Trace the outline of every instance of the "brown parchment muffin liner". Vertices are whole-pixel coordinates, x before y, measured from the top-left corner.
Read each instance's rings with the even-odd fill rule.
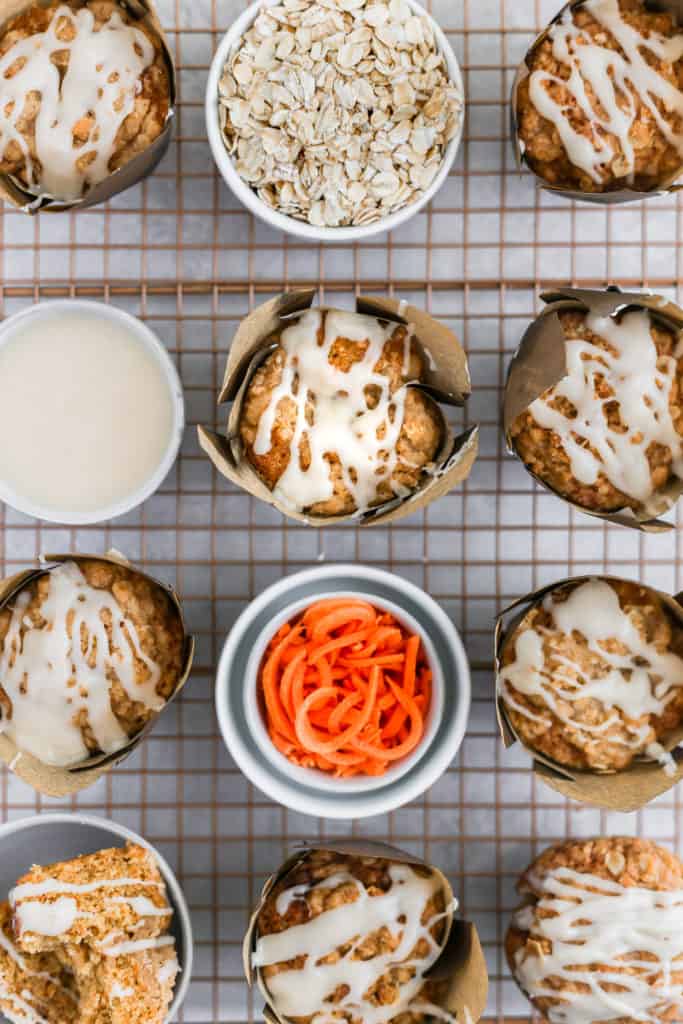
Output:
[[[582,6],[586,0],[571,0],[561,8],[548,25],[536,38],[530,47],[524,59],[518,67],[514,78],[511,93],[511,128],[516,164],[519,170],[525,169],[534,175],[537,183],[544,190],[571,199],[606,205],[638,201],[653,195],[661,195],[678,191],[683,187],[674,183],[683,173],[683,163],[674,172],[651,189],[643,191],[629,188],[602,192],[584,192],[552,185],[536,173],[526,160],[518,129],[517,110],[518,92],[521,82],[529,77],[531,60],[536,50],[545,40],[552,26],[560,20],[567,9],[573,10]],[[670,13],[675,17],[683,33],[683,0],[660,0],[656,3],[646,2],[643,6],[654,11]]]
[[[100,204],[131,187],[152,173],[165,154],[171,141],[177,91],[177,85],[175,65],[168,43],[152,0],[116,0],[119,6],[133,19],[143,24],[159,44],[166,68],[169,86],[169,106],[164,129],[151,145],[90,189],[81,197],[66,201],[41,195],[39,190],[29,190],[15,176],[0,172],[0,198],[14,207],[30,214],[34,214],[41,210],[56,212],[77,208],[85,208]],[[0,33],[7,23],[36,4],[23,0],[0,0]]]
[[[660,296],[649,293],[627,293],[613,287],[603,290],[575,289],[570,287],[540,294],[546,305],[537,318],[529,325],[510,363],[504,394],[503,425],[508,452],[516,456],[539,484],[568,504],[584,513],[606,521],[653,533],[672,530],[674,525],[656,518],[671,509],[683,492],[683,480],[672,479],[649,498],[637,512],[628,507],[607,513],[588,509],[562,495],[529,469],[516,451],[511,436],[511,429],[517,417],[547,389],[558,383],[566,374],[565,336],[557,314],[568,311],[590,312],[603,317],[619,315],[629,308],[646,310],[677,336],[683,331],[683,309]]]
[[[112,753],[96,755],[71,768],[61,768],[45,764],[30,753],[20,750],[10,738],[0,732],[0,760],[9,766],[14,774],[41,794],[58,797],[75,793],[92,785],[104,774],[127,758],[154,726],[163,710],[153,715],[144,727],[122,748]],[[79,564],[84,561],[96,561],[120,565],[138,575],[166,593],[177,612],[183,632],[183,654],[182,667],[175,688],[165,707],[180,693],[190,674],[194,653],[194,638],[187,634],[179,598],[172,588],[136,568],[121,555],[113,552],[104,555],[76,554],[48,554],[43,557],[45,565],[37,569],[26,570],[0,581],[0,608],[4,608],[22,589],[34,580],[50,572],[58,564],[69,561]]]
[[[683,760],[676,757],[675,748],[683,742],[683,725],[672,731],[660,741],[663,748],[673,753],[676,766],[675,774],[669,776],[658,762],[638,759],[622,771],[605,772],[570,769],[525,744],[515,731],[507,714],[498,683],[502,655],[515,630],[529,611],[540,604],[546,595],[566,586],[585,582],[594,579],[617,583],[634,583],[614,576],[593,574],[584,576],[571,577],[546,586],[520,599],[499,613],[496,619],[494,638],[494,659],[496,679],[496,713],[499,732],[506,749],[518,742],[528,750],[533,760],[533,773],[554,790],[582,804],[624,812],[636,811],[676,785],[683,777]],[[678,627],[683,631],[683,593],[672,596],[638,582],[639,586],[659,600]]]
[[[455,918],[452,910],[447,919],[447,931],[442,953],[426,977],[433,980],[448,980],[448,985],[440,1003],[441,1007],[456,1017],[460,1024],[477,1024],[485,1010],[488,992],[488,976],[485,959],[476,928],[472,923]],[[259,970],[252,964],[252,956],[258,935],[258,918],[270,893],[277,884],[315,852],[326,851],[343,855],[385,859],[393,862],[430,868],[442,883],[446,907],[452,905],[453,892],[449,882],[441,872],[424,861],[388,844],[368,840],[353,839],[324,843],[306,843],[283,863],[279,869],[267,879],[250,919],[242,948],[244,972],[250,988],[256,982],[266,1004],[262,1013],[267,1024],[290,1024],[289,1019],[280,1015],[272,1004],[266,984]]]
[[[397,498],[365,511],[339,516],[324,516],[302,513],[283,506],[258,475],[242,451],[239,430],[242,407],[249,384],[256,370],[275,347],[270,342],[275,332],[287,325],[287,319],[311,307],[316,293],[313,289],[284,293],[260,306],[240,323],[231,345],[218,404],[232,402],[225,435],[206,427],[198,426],[199,443],[221,474],[244,491],[272,505],[285,515],[300,522],[320,527],[349,521],[360,526],[387,524],[425,507],[433,500],[447,493],[467,478],[475,461],[478,449],[478,430],[476,426],[455,437],[441,411],[442,437],[440,449],[434,461],[436,465],[416,491],[405,499]],[[439,403],[449,406],[463,406],[472,390],[466,356],[454,333],[427,313],[398,300],[367,296],[356,299],[356,312],[394,323],[413,326],[418,341],[429,357],[422,382],[412,385]],[[331,307],[320,307],[323,312]]]

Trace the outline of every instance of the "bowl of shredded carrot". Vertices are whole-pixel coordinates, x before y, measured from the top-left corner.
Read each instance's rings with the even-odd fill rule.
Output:
[[[470,667],[459,635],[449,616],[430,595],[408,580],[381,569],[358,564],[327,564],[306,569],[268,585],[239,615],[228,634],[219,661],[216,680],[216,713],[231,761],[267,796],[300,813],[338,819],[355,819],[390,812],[423,794],[442,776],[456,756],[464,736],[470,705]]]
[[[442,706],[442,682],[440,669],[428,637],[410,614],[385,600],[380,606],[355,593],[324,595],[298,609],[286,609],[263,632],[253,650],[247,672],[248,687],[255,686],[254,699],[248,699],[247,718],[257,740],[270,760],[286,759],[289,768],[300,780],[325,788],[336,785],[349,790],[370,790],[409,771],[434,733]]]

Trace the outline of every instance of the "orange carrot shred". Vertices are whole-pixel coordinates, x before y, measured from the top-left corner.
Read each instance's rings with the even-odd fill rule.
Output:
[[[341,597],[321,600],[310,605],[298,619],[279,628],[268,646],[259,673],[266,727],[275,748],[293,763],[348,779],[357,775],[382,776],[394,762],[408,755],[421,741],[431,698],[431,673],[419,636],[410,634],[391,614],[376,608],[361,599]]]

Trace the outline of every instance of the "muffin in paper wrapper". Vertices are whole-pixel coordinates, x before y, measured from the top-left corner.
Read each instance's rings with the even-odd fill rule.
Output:
[[[145,726],[120,749],[108,754],[98,754],[72,767],[64,768],[46,764],[28,752],[20,750],[11,739],[0,731],[0,761],[4,762],[16,776],[43,795],[59,797],[75,793],[92,785],[104,774],[127,758],[149,732],[164,709],[181,691],[190,674],[194,652],[194,639],[187,633],[178,596],[172,588],[138,569],[117,553],[102,555],[76,554],[51,554],[43,556],[44,565],[37,569],[26,570],[0,581],[0,608],[5,608],[26,585],[48,573],[60,563],[94,561],[120,565],[150,582],[154,587],[162,589],[168,596],[177,614],[183,633],[182,666],[174,691],[162,710],[152,716]]]
[[[630,308],[645,310],[678,336],[683,330],[683,309],[659,296],[649,293],[627,293],[613,287],[606,290],[597,290],[566,288],[540,294],[546,306],[526,330],[508,368],[503,407],[503,425],[508,451],[522,461],[514,446],[510,431],[516,419],[547,389],[555,385],[566,375],[565,336],[557,314],[566,311],[590,312],[603,317],[618,315]],[[656,518],[670,511],[683,491],[683,479],[673,478],[663,487],[654,492],[638,511],[627,508],[606,512],[588,509],[564,496],[524,466],[539,484],[568,504],[584,513],[606,521],[653,533],[671,530],[674,525]]]
[[[477,1024],[485,1010],[488,992],[488,976],[485,959],[476,928],[472,923],[456,918],[452,909],[447,916],[447,930],[440,956],[425,976],[426,980],[447,981],[445,993],[440,1002],[441,1008],[456,1018],[459,1024]],[[243,944],[243,965],[246,978],[250,987],[256,983],[266,1003],[263,1014],[266,1024],[290,1024],[289,1018],[279,1014],[272,1002],[265,980],[252,960],[258,934],[258,918],[269,895],[275,886],[312,854],[319,851],[359,857],[380,858],[396,863],[430,868],[442,885],[446,907],[453,907],[453,893],[449,882],[441,872],[424,861],[388,844],[369,840],[350,839],[331,842],[313,842],[302,844],[300,849],[286,860],[279,869],[267,879],[249,923]]]
[[[453,332],[428,314],[398,300],[378,297],[358,297],[355,312],[391,323],[412,326],[419,344],[428,358],[423,381],[407,385],[422,391],[436,403],[442,423],[440,448],[434,460],[435,468],[426,470],[424,482],[406,498],[397,497],[363,511],[340,516],[307,514],[283,505],[273,494],[244,455],[238,433],[243,403],[253,375],[275,346],[270,343],[275,332],[287,325],[288,319],[312,307],[316,290],[302,290],[283,294],[260,306],[240,324],[231,345],[218,403],[232,402],[225,435],[206,427],[198,426],[199,443],[221,474],[244,491],[272,505],[285,515],[297,521],[319,527],[345,522],[361,526],[387,524],[425,507],[433,500],[449,492],[469,475],[478,451],[478,427],[473,427],[456,436],[451,431],[439,406],[463,406],[472,390],[465,353]],[[320,307],[322,313],[333,307]]]
[[[536,173],[526,159],[523,142],[520,137],[517,115],[518,93],[521,83],[530,75],[530,62],[535,51],[546,39],[552,26],[560,20],[567,10],[574,10],[584,5],[585,0],[570,0],[558,12],[547,26],[536,38],[529,48],[524,59],[517,68],[513,81],[510,106],[512,139],[514,147],[516,165],[520,171],[525,169],[534,176],[538,185],[544,190],[569,199],[604,205],[619,204],[644,200],[651,196],[660,196],[680,190],[683,186],[674,184],[683,173],[683,163],[671,174],[649,190],[643,191],[626,187],[617,190],[600,192],[584,192],[566,187],[553,185]],[[683,0],[663,0],[656,4],[646,3],[645,8],[672,14],[683,32]]]
[[[136,184],[152,173],[167,151],[171,140],[174,120],[177,88],[175,64],[155,7],[152,0],[117,0],[118,4],[132,20],[144,24],[158,43],[164,61],[169,87],[169,106],[165,125],[159,136],[143,151],[88,190],[83,196],[74,199],[62,200],[41,193],[39,188],[29,189],[17,177],[7,173],[0,173],[0,198],[18,209],[33,215],[42,209],[57,212],[94,206],[106,201]],[[36,4],[24,0],[0,0],[0,33],[8,22]]]
[[[674,757],[675,772],[669,775],[658,761],[637,759],[627,768],[621,771],[594,771],[569,768],[526,745],[516,733],[509,718],[499,687],[499,677],[503,653],[520,623],[529,611],[540,604],[547,595],[568,585],[597,580],[634,583],[614,576],[593,574],[568,578],[546,586],[520,599],[499,613],[496,620],[494,658],[496,681],[496,713],[499,732],[506,749],[520,741],[533,759],[533,773],[553,790],[582,804],[623,812],[636,811],[673,787],[683,778],[683,757],[677,756],[676,749],[683,741],[683,724],[671,731],[661,741],[661,746]],[[656,589],[639,583],[641,587],[658,599],[674,623],[683,631],[683,592],[673,597]]]

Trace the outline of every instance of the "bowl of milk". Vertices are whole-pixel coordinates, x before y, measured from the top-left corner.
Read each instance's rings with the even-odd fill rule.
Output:
[[[124,311],[97,301],[72,299],[41,302],[6,319],[0,326],[0,499],[25,514],[50,522],[77,525],[101,522],[125,514],[143,502],[160,487],[177,457],[185,423],[182,387],[175,366],[161,342],[144,323]]]

